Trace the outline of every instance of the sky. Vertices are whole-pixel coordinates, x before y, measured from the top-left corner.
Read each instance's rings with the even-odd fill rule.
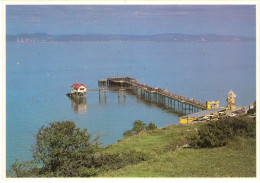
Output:
[[[254,5],[69,5],[7,5],[6,10],[6,30],[7,34],[29,33],[35,33],[40,32],[52,34],[88,34],[92,33],[107,34],[120,34],[143,35],[165,34],[169,33],[188,34],[198,35],[205,34],[229,35],[255,37],[256,33],[256,10]]]

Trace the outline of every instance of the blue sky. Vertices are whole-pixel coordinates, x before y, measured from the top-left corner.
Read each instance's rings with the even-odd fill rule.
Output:
[[[114,34],[125,34],[146,35],[172,33],[189,34],[209,34],[230,35],[255,37],[256,21],[255,13],[256,11],[255,6],[251,5],[201,5],[155,5],[151,6],[147,5],[112,5],[99,6],[87,5],[76,5],[70,6],[58,5],[54,6],[40,5],[25,5],[8,5],[6,11],[7,34],[28,33],[43,32],[51,34],[86,34],[91,33]]]

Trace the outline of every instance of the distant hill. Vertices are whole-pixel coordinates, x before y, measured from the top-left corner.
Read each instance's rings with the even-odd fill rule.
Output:
[[[43,43],[50,42],[54,43],[65,42],[128,42],[139,41],[162,42],[204,42],[211,41],[209,42],[216,41],[255,41],[256,38],[235,36],[217,35],[208,34],[204,35],[197,35],[175,34],[170,34],[148,35],[120,35],[98,34],[82,34],[60,35],[52,35],[44,33],[22,33],[15,35],[9,35],[11,34],[6,35],[6,42],[29,43]]]

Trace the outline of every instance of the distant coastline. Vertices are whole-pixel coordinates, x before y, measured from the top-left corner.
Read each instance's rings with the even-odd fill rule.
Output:
[[[249,37],[236,36],[216,35],[209,34],[203,35],[198,35],[176,34],[170,34],[148,35],[120,35],[98,34],[84,34],[58,35],[54,35],[43,33],[23,33],[15,35],[7,34],[6,37],[6,42],[19,43],[77,43],[100,42],[236,42],[251,41],[255,41],[257,38]]]

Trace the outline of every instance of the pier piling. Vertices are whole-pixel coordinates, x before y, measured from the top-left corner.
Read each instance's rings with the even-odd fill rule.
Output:
[[[206,104],[193,99],[190,99],[186,97],[172,93],[171,93],[164,89],[159,88],[155,88],[141,83],[138,83],[137,80],[129,77],[119,77],[115,78],[100,79],[98,82],[99,87],[106,87],[107,90],[114,90],[118,91],[118,100],[122,97],[126,98],[126,91],[128,90],[134,93],[150,103],[157,104],[162,106],[167,109],[186,114],[187,113],[191,113],[202,110],[206,109]],[[106,90],[101,89],[97,89],[99,90],[99,97],[102,98],[102,94],[104,93],[104,97],[106,101],[106,97],[107,99]]]

